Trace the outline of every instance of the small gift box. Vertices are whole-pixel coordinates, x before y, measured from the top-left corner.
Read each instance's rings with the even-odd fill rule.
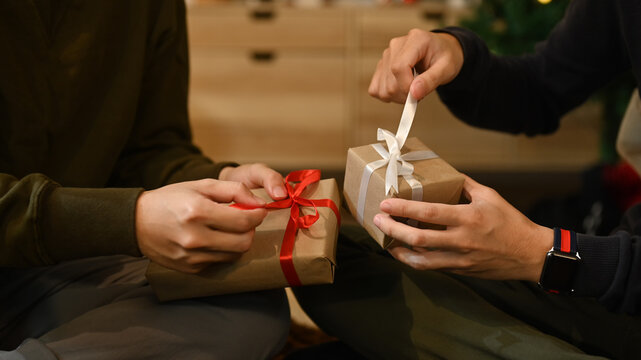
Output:
[[[348,149],[344,188],[345,200],[353,216],[383,248],[387,248],[393,240],[385,235],[373,222],[374,215],[380,213],[379,204],[386,198],[394,197],[424,201],[453,204],[458,203],[460,196],[464,179],[463,175],[431,151],[417,138],[408,138],[400,151],[399,160],[413,164],[413,171],[407,170],[392,170],[393,178],[398,178],[396,188],[386,180],[390,163],[385,161],[390,157],[387,147],[380,143]],[[396,159],[393,164],[401,168],[403,164],[396,164]],[[426,223],[419,226],[425,227]]]
[[[303,170],[289,174],[286,179],[289,195],[289,199],[268,203],[266,207],[270,210],[263,222],[257,227],[251,248],[235,262],[214,264],[198,274],[188,274],[168,269],[151,262],[146,275],[157,297],[162,301],[185,298],[189,298],[313,284],[332,283],[334,276],[336,245],[340,220],[339,213],[340,197],[335,179],[320,180],[320,170]],[[268,202],[272,201],[263,189],[254,189],[253,192]]]
[[[385,141],[385,145],[378,143],[349,149],[347,158],[344,187],[344,193],[348,207],[356,219],[383,248],[387,248],[393,240],[385,235],[373,222],[374,216],[380,212],[379,205],[384,199],[394,197],[429,202],[436,202],[454,204],[459,200],[465,177],[431,151],[417,138],[408,138],[418,103],[412,95],[408,94],[396,134],[381,128],[377,129],[377,141]],[[428,224],[419,224],[416,220],[408,219],[407,223],[412,226],[433,227]]]

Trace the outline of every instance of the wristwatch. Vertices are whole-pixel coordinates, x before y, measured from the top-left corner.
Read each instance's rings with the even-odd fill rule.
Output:
[[[570,294],[574,291],[573,285],[576,274],[581,261],[577,248],[576,233],[565,229],[554,228],[554,246],[547,254],[541,275],[538,284],[544,290],[552,293],[565,294]]]

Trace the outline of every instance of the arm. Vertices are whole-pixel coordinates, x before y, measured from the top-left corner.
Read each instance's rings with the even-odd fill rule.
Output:
[[[537,282],[540,276],[547,251],[552,247],[553,233],[551,229],[533,223],[508,203],[495,191],[466,178],[463,192],[470,203],[455,205],[428,203],[399,199],[387,199],[380,204],[385,215],[378,214],[374,221],[383,232],[406,245],[390,249],[391,254],[400,261],[418,269],[429,270],[445,270],[464,275],[500,280],[509,279]],[[641,299],[641,203],[627,212],[619,229],[610,236],[602,237],[577,234],[577,248],[582,259],[574,284],[575,296],[594,297],[614,311],[639,314]],[[394,220],[392,216],[416,219],[422,222],[445,225],[447,230],[418,229]]]
[[[514,133],[523,133],[532,135],[556,131],[561,116],[587,99],[589,95],[630,66],[618,25],[618,13],[613,2],[590,2],[579,0],[571,3],[565,17],[552,32],[546,42],[539,45],[535,54],[513,57],[503,57],[492,55],[481,39],[471,32],[460,28],[448,28],[419,36],[411,32],[403,38],[406,44],[397,50],[393,41],[378,68],[371,83],[384,79],[385,88],[370,88],[370,94],[385,99],[403,102],[409,88],[416,99],[421,99],[436,88],[442,100],[456,116],[472,125]],[[439,46],[444,33],[453,36],[459,41],[460,49],[453,46]],[[452,71],[436,60],[449,57]],[[411,69],[414,65],[421,74],[411,81]],[[458,51],[462,52],[462,66],[458,65]]]
[[[143,67],[136,117],[127,142],[114,168],[110,182],[112,186],[139,186],[150,189],[177,182],[207,178],[217,178],[221,169],[234,163],[214,163],[200,152],[192,143],[187,107],[189,72],[188,50],[184,3],[180,1],[165,1],[156,9],[151,10],[148,34],[148,40]]]
[[[121,143],[118,136],[106,137],[115,141],[104,149],[123,149],[116,165],[106,162],[104,172],[112,172],[110,182],[103,178],[101,173],[78,173],[66,181],[95,187],[62,187],[44,175],[32,174],[21,179],[0,173],[0,230],[3,235],[0,239],[0,266],[39,266],[76,258],[115,254],[147,255],[166,265],[185,271],[193,271],[203,267],[203,262],[225,260],[246,249],[251,241],[254,228],[265,214],[262,210],[240,212],[218,203],[232,200],[254,204],[259,201],[248,193],[247,187],[264,186],[273,199],[284,193],[281,175],[261,164],[230,167],[225,164],[214,164],[200,153],[191,143],[186,109],[187,59],[184,23],[184,5],[180,1],[152,2],[153,9],[145,9],[151,19],[149,41],[142,83],[138,92],[136,119],[128,126],[127,120],[115,119],[112,127],[96,127],[97,131],[109,131],[128,134],[128,140]],[[219,175],[222,180],[240,182],[245,185],[209,180],[182,183],[175,186],[144,192],[141,187],[154,188],[170,183]],[[187,254],[201,254],[212,250],[230,253],[225,256],[183,256]],[[203,243],[203,239],[219,239],[211,234],[221,235],[218,244]],[[173,232],[160,230],[173,221]],[[137,79],[132,79],[129,88],[137,88]]]
[[[565,18],[553,31],[547,42],[538,47],[536,54],[519,57],[499,57],[491,55],[481,40],[469,31],[453,28],[442,30],[457,38],[460,48],[451,45],[439,47],[446,50],[432,54],[426,50],[443,41],[452,42],[439,33],[406,37],[404,46],[395,52],[391,43],[378,66],[369,93],[385,100],[402,101],[409,88],[413,96],[420,99],[438,87],[439,95],[455,114],[471,124],[516,133],[523,132],[530,135],[555,131],[561,115],[584,100],[613,76],[629,68],[626,52],[617,23],[618,15],[612,2],[589,2],[578,0],[571,3]],[[468,179],[464,186],[470,204],[452,205],[421,203],[392,198],[381,203],[381,210],[389,215],[413,218],[425,222],[446,225],[445,231],[415,229],[395,221],[390,216],[382,215],[375,219],[382,231],[408,245],[390,250],[397,259],[419,269],[440,269],[468,275],[497,279],[538,280],[546,252],[552,247],[552,230],[534,224],[493,191]],[[641,300],[639,280],[641,266],[639,241],[641,210],[636,208],[627,213],[622,230],[609,237],[578,236],[578,248],[583,260],[575,285],[577,295],[596,297],[609,308],[630,313],[638,313]],[[444,56],[453,59],[454,79],[446,66],[429,67]],[[415,80],[411,78],[411,67],[416,67],[421,73]],[[458,68],[459,54],[464,60]]]

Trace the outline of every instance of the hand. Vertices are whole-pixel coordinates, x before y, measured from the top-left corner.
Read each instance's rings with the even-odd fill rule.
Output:
[[[249,188],[264,188],[272,199],[277,200],[287,197],[287,192],[284,184],[284,180],[281,174],[263,164],[257,163],[253,164],[249,164],[236,167],[226,167],[222,169],[219,175],[219,179],[225,181],[236,181],[244,184]]]
[[[494,279],[508,279],[538,281],[541,273],[546,254],[553,245],[553,230],[533,223],[501,197],[497,192],[466,177],[462,191],[470,203],[454,205],[420,202],[401,199],[387,199],[381,202],[380,208],[385,214],[376,215],[374,222],[384,233],[406,245],[393,247],[389,251],[396,259],[417,269],[444,270],[459,274]],[[390,215],[415,219],[427,223],[446,225],[446,230],[418,229],[393,220]]]
[[[460,71],[464,62],[462,47],[456,38],[449,34],[428,32],[414,28],[405,36],[392,39],[377,66],[368,90],[370,95],[386,102],[392,101],[404,104],[409,90],[414,98],[418,100],[422,99],[440,85],[448,83],[454,79]],[[413,67],[420,74],[416,77],[413,76]]]
[[[263,206],[265,202],[252,194],[246,186],[238,182],[229,182],[210,179],[172,184],[155,190],[143,192],[137,201],[136,218],[136,233],[140,252],[160,265],[187,273],[197,273],[212,263],[230,261],[235,259],[250,248],[253,238],[255,227],[259,225],[267,214],[266,209],[242,210],[233,208],[223,203],[235,202],[254,206]]]

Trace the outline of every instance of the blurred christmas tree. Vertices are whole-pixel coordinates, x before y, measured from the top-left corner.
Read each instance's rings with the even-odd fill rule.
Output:
[[[562,18],[571,0],[481,0],[472,18],[462,20],[461,25],[475,31],[486,43],[493,52],[504,55],[517,55],[532,52],[537,43],[544,40],[553,28]],[[606,87],[594,96],[594,100],[603,102],[603,127],[601,151],[602,161],[609,163],[615,162],[618,158],[615,148],[615,141],[619,125],[628,103],[631,92],[636,84],[630,72],[613,81]]]
[[[541,1],[529,0],[484,0],[480,2],[473,18],[462,20],[461,25],[471,29],[484,39],[491,50],[496,53],[504,55],[517,55],[533,51],[536,43],[545,39],[553,27],[561,19],[570,0]]]

